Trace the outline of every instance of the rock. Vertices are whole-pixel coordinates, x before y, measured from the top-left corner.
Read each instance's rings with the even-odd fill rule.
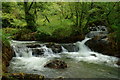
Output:
[[[106,26],[103,26],[100,25],[96,26],[87,28],[91,31],[106,31],[107,32],[108,31]]]
[[[118,60],[116,64],[119,65],[120,65],[120,60]]]
[[[107,36],[108,32],[104,31],[90,31],[86,36],[89,38],[93,38],[97,36],[99,36],[101,38],[105,38]]]
[[[108,31],[106,27],[104,26],[99,25],[99,26],[90,27],[88,28],[90,31],[86,36],[89,38],[93,38],[97,36],[99,36],[99,38],[104,38],[108,35]]]
[[[65,80],[65,78],[61,76],[59,76],[59,77],[54,80]]]
[[[47,67],[55,69],[62,69],[67,68],[67,64],[63,61],[59,60],[54,60],[52,61],[51,61],[44,66],[45,67]]]
[[[4,72],[8,72],[7,68],[9,65],[9,63],[12,58],[14,52],[13,51],[11,47],[10,48],[10,44],[7,44],[2,42],[2,71]]]
[[[31,48],[35,48],[40,47],[42,46],[39,44],[30,44],[25,47]]]
[[[96,54],[91,54],[91,56],[97,57]]]
[[[58,53],[62,52],[62,48],[60,44],[50,43],[45,45],[47,46],[45,47],[51,48],[54,53]]]
[[[6,74],[2,76],[2,80],[43,80],[44,78],[45,77],[37,74],[33,74],[21,73],[10,73],[12,74],[7,74],[6,76]]]
[[[44,50],[41,48],[33,48],[32,50],[32,54],[35,55],[35,56],[44,54]]]
[[[79,49],[75,44],[71,43],[67,44],[62,44],[63,47],[69,51],[67,52],[77,52]]]
[[[97,36],[95,37],[94,38],[90,40],[85,43],[92,51],[98,52],[106,55],[113,56],[120,57],[120,53],[119,55],[120,52],[118,46],[117,48],[118,44],[116,44],[116,42],[112,39],[109,38],[109,37],[102,39],[100,38],[102,37]]]

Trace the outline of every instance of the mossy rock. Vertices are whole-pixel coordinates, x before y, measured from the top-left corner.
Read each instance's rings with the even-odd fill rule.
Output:
[[[37,74],[33,74],[21,73],[4,73],[2,77],[2,80],[43,80],[44,78],[45,77]]]
[[[7,67],[9,66],[9,62],[12,58],[13,52],[10,46],[11,45],[7,45],[4,43],[2,43],[2,70],[3,72],[7,72]]]

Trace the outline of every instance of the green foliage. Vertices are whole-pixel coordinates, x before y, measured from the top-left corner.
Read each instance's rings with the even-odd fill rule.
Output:
[[[6,13],[3,13],[2,16],[2,27],[12,27],[12,24],[11,23],[15,17],[14,16],[14,15]]]
[[[19,27],[24,28],[22,27],[26,26],[26,24],[25,20],[23,20],[17,19],[15,15],[14,14],[4,13],[2,15],[2,25],[3,29],[5,27],[14,27],[18,28]]]
[[[0,33],[1,39],[0,40],[2,40],[2,42],[5,46],[9,46],[9,44],[10,46],[9,41],[14,38],[14,36],[16,33],[17,31],[18,33],[18,30],[13,28],[2,28],[4,29],[0,29]]]
[[[63,28],[59,28],[55,30],[52,35],[53,35],[54,38],[60,38],[58,39],[68,37],[71,35],[71,31],[69,29]]]
[[[9,35],[2,32],[2,29],[0,29],[0,33],[1,39],[0,39],[3,45],[4,43],[5,46],[9,46],[10,45],[9,42],[10,38],[9,40]]]
[[[113,25],[111,26],[115,33],[113,34],[115,35],[112,35],[116,40],[118,43],[120,40],[120,27],[118,26]]]
[[[19,28],[19,27],[22,28],[28,25],[26,24],[25,20],[13,19],[13,22],[11,22],[12,26]]]
[[[70,36],[70,35],[72,31],[71,32],[71,27],[73,24],[70,20],[66,20],[58,21],[60,20],[55,20],[50,23],[48,23],[45,25],[38,27],[38,31],[40,31],[40,32],[45,34],[48,35],[55,37],[63,36],[66,37],[66,36]],[[67,31],[67,35],[66,33]]]
[[[80,3],[76,2],[71,3],[67,2],[68,3],[54,2],[50,3],[44,2],[35,2],[32,4],[32,2],[27,2],[27,4],[26,6],[24,2],[3,2],[2,5],[2,13],[3,11],[2,19],[2,23],[3,27],[12,27],[20,29],[20,31],[18,34],[22,35],[22,33],[21,29],[29,30],[27,29],[33,30],[29,33],[36,32],[38,33],[36,37],[38,38],[43,36],[56,38],[63,37],[67,37],[72,35],[76,35],[85,34],[88,32],[88,27],[91,26],[105,25],[106,26],[110,29],[113,29],[113,32],[115,32],[117,36],[119,35],[120,30],[118,26],[120,26],[119,23],[120,23],[119,14],[119,10],[120,8],[119,3],[114,2],[112,3],[109,2],[103,3],[83,2],[85,3],[79,2]],[[24,37],[30,32],[24,33],[26,31],[23,31]],[[10,34],[13,34],[11,31]],[[116,36],[117,40],[119,37],[117,37]],[[30,8],[31,3],[32,5]],[[31,37],[30,35],[29,38]],[[37,31],[36,29],[37,27]]]
[[[3,44],[6,46],[9,46],[10,45],[9,42],[12,38],[14,38],[15,33],[19,30],[12,28],[2,28],[4,29],[0,29],[0,35],[2,36],[2,40],[1,38]]]

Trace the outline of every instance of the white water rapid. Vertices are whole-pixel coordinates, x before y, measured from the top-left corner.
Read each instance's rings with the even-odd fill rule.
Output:
[[[88,69],[91,71],[87,74],[91,75],[87,78],[91,78],[90,76],[92,76],[96,78],[95,74],[91,74],[90,72],[91,72],[98,73],[102,74],[102,72],[96,70],[96,72],[94,72],[93,67],[92,65],[95,65],[96,69],[100,69],[99,68],[106,71],[106,73],[104,72],[105,75],[111,77],[111,75],[109,74],[105,74],[109,71],[105,69],[107,68],[105,67],[101,67],[98,65],[103,65],[108,67],[112,67],[113,69],[119,66],[115,63],[118,61],[118,58],[111,56],[103,55],[103,54],[92,51],[85,45],[85,41],[86,42],[91,38],[85,38],[82,42],[79,41],[73,44],[74,45],[80,49],[76,52],[74,52],[76,51],[70,52],[66,49],[60,44],[54,45],[54,49],[52,44],[51,48],[46,46],[48,45],[45,43],[41,43],[33,41],[15,41],[13,40],[9,43],[11,43],[11,47],[12,47],[15,53],[15,54],[12,60],[11,61],[9,68],[9,72],[23,72],[28,73],[43,74],[47,76],[48,77],[55,77],[59,75],[68,77],[85,77],[84,75],[82,76],[80,73],[86,74],[86,72]],[[63,60],[68,63],[69,66],[68,71],[67,69],[63,71],[67,71],[64,73],[60,73],[62,72],[60,70],[56,70],[45,68],[44,69],[44,65],[49,61],[54,59],[59,59]],[[75,76],[73,73],[75,70],[78,71]],[[30,45],[38,45],[34,47],[29,46]],[[88,66],[87,68],[85,68],[86,64]],[[113,74],[115,78],[117,76]],[[82,67],[84,71],[81,70]],[[98,76],[102,76],[101,75],[97,75],[98,78]],[[55,50],[57,51],[59,52],[55,52]],[[89,66],[91,66],[91,68],[90,69]],[[60,45],[60,48],[58,48],[59,46]],[[81,76],[78,75],[80,74]],[[85,63],[83,62],[87,62]],[[94,63],[92,64],[90,63]],[[97,68],[96,66],[97,64]],[[112,69],[111,71],[113,71]],[[69,48],[69,45],[68,46]]]
[[[84,40],[80,42],[81,41],[74,43],[79,47],[79,51],[77,52],[75,52],[67,53],[69,57],[70,57],[77,60],[78,61],[84,61],[90,63],[103,64],[111,66],[118,67],[118,65],[116,64],[119,59],[115,57],[111,56],[103,55],[103,54],[92,51],[85,45],[85,41],[86,43],[89,39],[90,41],[90,38],[85,38]]]

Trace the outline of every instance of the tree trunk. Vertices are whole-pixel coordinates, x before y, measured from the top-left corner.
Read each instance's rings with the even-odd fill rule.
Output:
[[[30,10],[33,4],[33,1],[30,5],[30,7],[28,6],[28,2],[24,2],[24,7],[25,15],[25,19],[27,23],[27,24],[26,28],[32,30],[32,31],[36,31],[36,27],[35,18],[34,14],[32,14],[31,15]],[[27,0],[23,0],[25,1]]]
[[[78,9],[78,5],[76,3],[75,7],[76,17],[76,25],[78,28],[79,24],[79,14]]]

